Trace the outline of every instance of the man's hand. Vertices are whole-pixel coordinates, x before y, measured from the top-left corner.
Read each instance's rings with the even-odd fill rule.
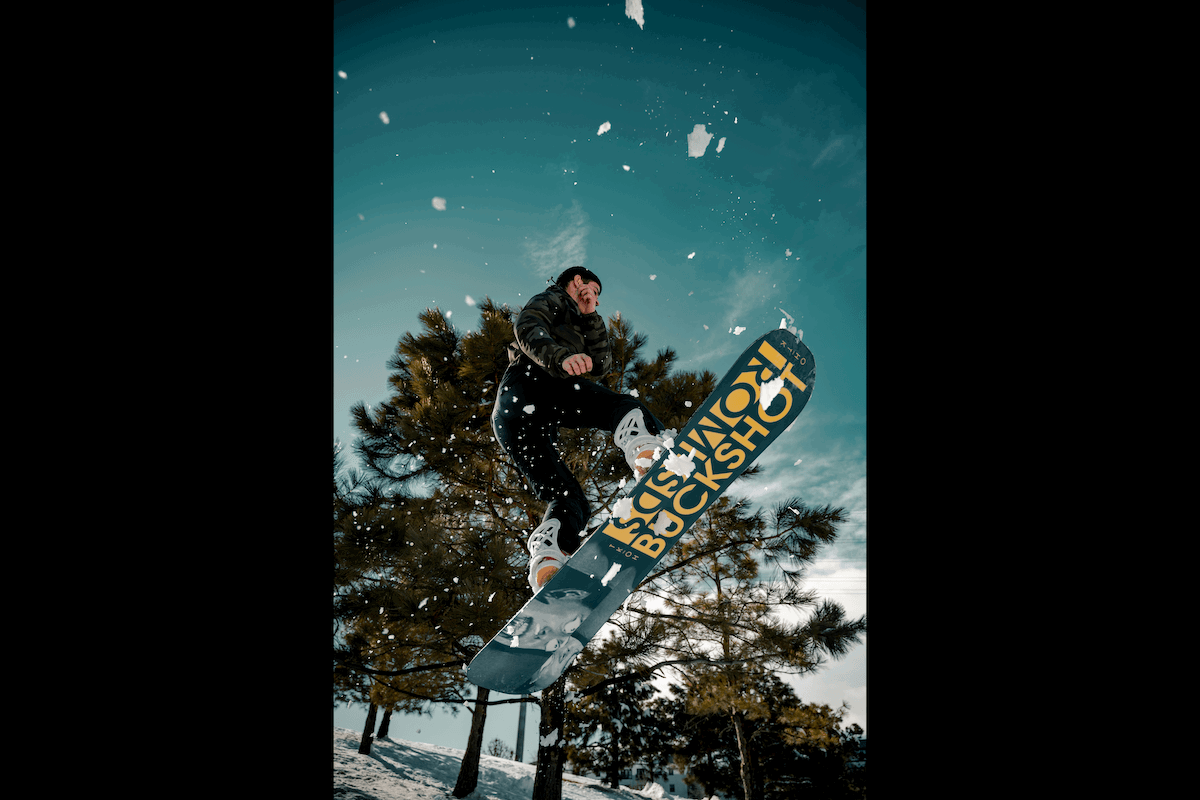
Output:
[[[565,359],[562,363],[562,369],[571,375],[582,375],[591,371],[592,365],[592,360],[589,355],[581,354],[575,354]]]

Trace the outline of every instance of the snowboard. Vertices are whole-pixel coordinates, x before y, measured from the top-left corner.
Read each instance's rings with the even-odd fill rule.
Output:
[[[644,475],[623,489],[612,509],[620,512],[600,524],[563,566],[473,658],[465,672],[471,682],[491,690],[517,695],[538,691],[553,683],[691,526],[797,417],[812,395],[815,375],[814,356],[797,335],[782,327],[757,338],[734,362],[724,377]]]

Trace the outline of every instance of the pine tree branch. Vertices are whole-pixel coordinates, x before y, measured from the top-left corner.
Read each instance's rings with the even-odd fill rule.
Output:
[[[717,547],[699,552],[682,561],[678,562],[649,575],[638,587],[647,585],[661,576],[674,572],[696,561],[719,553],[731,548],[744,545],[753,545],[757,542],[762,541],[762,536],[751,539],[727,541]]]
[[[639,667],[626,674],[609,678],[587,687],[575,694],[578,698],[586,697],[612,685],[634,680],[650,680],[653,672],[659,669],[671,666],[687,666],[695,664],[706,664],[716,666],[745,664],[749,662],[764,660],[781,655],[783,653],[771,653],[748,658],[726,659],[714,659],[702,657],[664,661],[648,667]]]
[[[466,698],[457,693],[452,697],[434,697],[417,694],[395,686],[372,675],[372,680],[376,683],[398,693],[418,700],[422,700],[433,703],[445,703],[459,705],[474,704],[477,708],[479,704],[478,699]],[[541,706],[541,699],[530,696],[497,701],[488,701],[482,704],[488,706],[505,704],[530,703]]]
[[[423,672],[462,666],[469,662],[465,659],[460,659],[448,662],[409,668],[401,670],[377,670],[367,667],[361,663],[340,658],[338,652],[334,651],[334,661],[350,670],[374,676],[387,676],[391,677],[400,676]]]

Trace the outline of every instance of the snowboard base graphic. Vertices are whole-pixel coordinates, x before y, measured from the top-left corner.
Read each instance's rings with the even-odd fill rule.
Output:
[[[814,356],[795,334],[781,328],[759,337],[738,357],[725,376],[646,474],[626,490],[619,504],[622,515],[602,523],[543,588],[476,654],[465,672],[475,685],[510,694],[535,693],[554,682],[695,521],[797,417],[812,395],[815,373]]]

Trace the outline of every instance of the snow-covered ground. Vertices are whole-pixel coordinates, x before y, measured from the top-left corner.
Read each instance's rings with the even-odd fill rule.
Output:
[[[334,726],[333,747],[333,797],[342,800],[445,800],[454,789],[464,751],[440,746],[386,738],[373,740],[370,755],[359,755],[360,733]],[[485,755],[481,756],[479,783],[469,800],[528,800],[532,797],[535,765]],[[600,779],[564,773],[563,800],[644,800],[648,798],[666,800],[678,796],[666,794],[660,786],[651,784],[643,792],[624,787],[615,790],[603,785]]]

